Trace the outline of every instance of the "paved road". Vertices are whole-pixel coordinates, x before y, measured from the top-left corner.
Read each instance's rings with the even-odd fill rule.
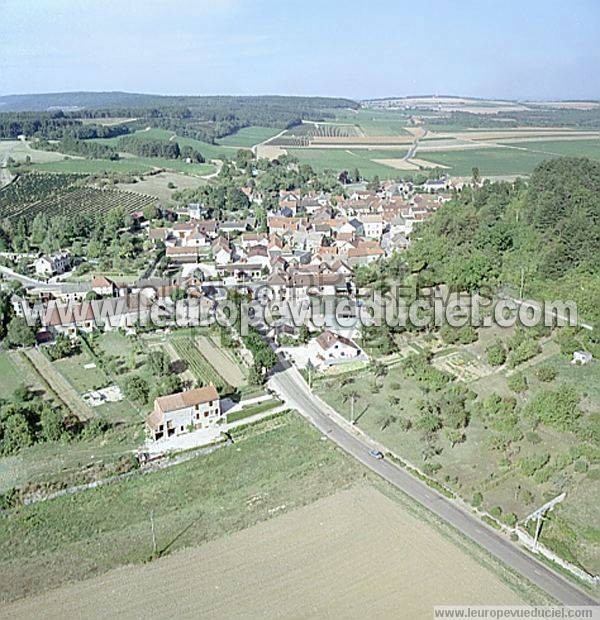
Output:
[[[312,394],[304,379],[295,367],[283,368],[279,365],[269,382],[269,386],[277,392],[284,402],[301,413],[319,430],[352,456],[379,475],[481,546],[489,552],[562,603],[568,605],[593,605],[597,604],[592,598],[530,556],[471,514],[463,510],[416,478],[387,460],[376,460],[368,454],[370,447],[364,437],[355,435],[345,423],[335,419],[338,415],[321,400]]]

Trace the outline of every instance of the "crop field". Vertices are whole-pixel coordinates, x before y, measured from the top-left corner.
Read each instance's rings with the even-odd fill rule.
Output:
[[[280,130],[271,127],[251,126],[249,127],[244,127],[235,133],[219,139],[218,141],[220,145],[232,147],[242,147],[249,148],[270,138],[278,134]]]
[[[400,614],[407,618],[430,618],[433,604],[525,604],[527,597],[512,590],[493,573],[428,525],[421,522],[396,501],[373,488],[361,486],[336,494],[236,533],[178,553],[149,565],[125,568],[33,598],[19,601],[4,610],[9,618],[44,616],[48,618],[95,617],[100,609],[104,617],[119,617],[135,612],[139,616],[196,616],[200,613],[212,618],[265,617],[391,617]]]
[[[192,338],[183,336],[171,338],[170,342],[179,358],[187,364],[188,369],[202,386],[212,384],[217,388],[220,394],[227,393],[231,388],[217,370],[202,353]]]
[[[146,475],[138,476],[82,493],[15,509],[3,515],[0,531],[0,600],[5,601],[39,593],[59,585],[101,574],[114,567],[145,562],[152,556],[153,549],[149,515],[153,511],[158,556],[162,557],[185,547],[197,545],[245,528],[348,487],[362,476],[362,469],[330,444],[319,440],[319,434],[297,415],[287,413],[235,432],[235,444],[224,447],[208,455]]]
[[[499,336],[495,332],[466,347],[444,347],[436,356],[436,364],[450,371],[480,397],[472,406],[468,425],[464,430],[464,439],[453,445],[444,429],[435,441],[435,457],[430,454],[422,431],[416,428],[420,413],[420,404],[427,396],[417,381],[406,375],[399,364],[390,365],[385,376],[377,379],[369,369],[341,378],[322,377],[316,385],[319,395],[345,417],[351,416],[350,390],[357,393],[354,410],[357,426],[420,469],[435,465],[432,475],[439,481],[446,484],[467,501],[471,501],[475,493],[482,493],[481,505],[487,510],[501,508],[501,515],[513,514],[521,520],[537,506],[565,490],[568,498],[554,514],[560,527],[543,529],[542,541],[559,550],[569,549],[567,558],[594,574],[600,573],[600,517],[593,510],[598,482],[600,455],[592,439],[585,440],[575,433],[540,424],[534,428],[531,420],[517,407],[515,425],[521,431],[506,444],[496,442],[503,434],[486,420],[482,401],[494,393],[506,398],[516,398],[519,408],[531,401],[544,389],[559,390],[566,386],[575,390],[581,397],[582,420],[593,426],[600,406],[600,391],[586,387],[600,385],[600,365],[596,363],[585,367],[573,367],[568,359],[557,354],[557,345],[551,340],[544,341],[540,354],[518,368],[526,377],[528,388],[525,394],[514,394],[507,381],[514,372],[503,368],[494,369],[485,362],[485,342],[492,342]],[[537,367],[550,363],[559,373],[551,384],[541,382],[536,375]],[[548,454],[547,463],[532,474],[526,470],[527,463]]]

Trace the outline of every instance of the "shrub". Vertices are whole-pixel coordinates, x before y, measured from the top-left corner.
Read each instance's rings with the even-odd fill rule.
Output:
[[[500,519],[502,515],[502,508],[499,506],[495,506],[490,509],[490,514],[497,519]]]
[[[536,340],[528,338],[529,339],[524,340],[512,351],[508,357],[508,365],[512,368],[536,356],[541,350],[541,346]]]
[[[583,460],[579,460],[574,463],[574,470],[579,473],[584,473],[588,471],[589,467],[587,461]]]
[[[477,508],[478,507],[482,505],[483,501],[483,496],[481,492],[478,491],[474,493],[471,501],[471,505]]]
[[[557,370],[553,365],[546,364],[539,367],[536,371],[536,375],[539,380],[543,382],[551,382],[556,378],[557,374]]]
[[[519,460],[518,464],[524,475],[531,476],[546,465],[550,459],[550,453],[544,452],[537,455],[533,455]]]
[[[506,351],[504,347],[499,341],[495,343],[491,344],[486,348],[486,355],[488,363],[492,366],[500,366],[505,363],[507,355]]]
[[[522,393],[526,391],[528,387],[527,381],[524,375],[520,373],[516,373],[509,377],[507,381],[508,388],[512,391],[516,393]]]
[[[528,402],[524,408],[525,415],[531,418],[537,419],[549,426],[561,430],[571,430],[577,425],[575,424],[581,413],[579,406],[580,398],[575,389],[570,386],[563,386],[559,389],[555,390],[550,390],[546,389],[538,393]]]

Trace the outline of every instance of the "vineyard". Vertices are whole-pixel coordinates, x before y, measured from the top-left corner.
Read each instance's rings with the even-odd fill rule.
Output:
[[[355,125],[345,124],[309,123],[306,122],[288,129],[285,133],[269,142],[269,145],[285,147],[309,147],[313,138],[342,138],[357,137],[362,135],[359,130]]]
[[[187,363],[188,369],[202,385],[213,384],[217,389],[221,395],[231,392],[231,388],[202,354],[193,340],[190,338],[172,338],[171,343],[178,357]]]
[[[80,213],[99,213],[106,212],[116,207],[122,208],[127,212],[141,210],[149,204],[157,201],[154,197],[142,194],[111,189],[102,189],[79,185],[86,176],[70,174],[31,173],[19,176],[13,183],[0,191],[0,218],[34,217],[38,213],[43,212],[49,215],[63,215],[75,212]]]

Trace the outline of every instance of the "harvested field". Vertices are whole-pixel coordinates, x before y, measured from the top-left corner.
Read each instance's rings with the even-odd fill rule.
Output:
[[[413,158],[409,161],[421,168],[439,168],[448,169],[448,166],[437,164],[437,163],[425,160],[423,159]]]
[[[404,159],[375,159],[371,160],[382,165],[388,166],[396,169],[403,170],[418,170],[419,166],[413,160],[409,161]]]
[[[244,617],[364,617],[368,615],[397,617],[400,609],[405,618],[431,618],[433,604],[524,604],[524,600],[492,573],[426,523],[418,519],[393,500],[372,488],[358,487],[323,499],[279,517],[197,547],[145,565],[114,570],[102,576],[12,604],[2,609],[4,618],[28,618],[42,615],[46,618],[183,617],[239,618]]]
[[[227,383],[235,388],[242,386],[247,382],[241,369],[220,347],[211,337],[203,336],[199,336],[196,341],[198,347],[202,353],[219,374]]]

